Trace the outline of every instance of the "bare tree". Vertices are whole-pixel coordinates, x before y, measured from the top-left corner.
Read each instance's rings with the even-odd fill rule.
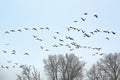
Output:
[[[34,68],[36,67],[32,67],[31,69],[31,66],[27,66],[25,64],[22,68],[22,73],[18,75],[17,76],[17,80],[40,80],[40,72],[39,72]]]
[[[101,60],[97,62],[96,66],[93,66],[88,73],[88,76],[89,80],[120,80],[120,53],[115,53],[113,54],[111,53],[105,56],[103,57],[105,58],[99,59]],[[93,76],[96,78],[92,79],[92,77]]]
[[[58,60],[56,55],[50,55],[49,54],[48,59],[44,59],[43,61],[45,65],[45,67],[44,65],[45,71],[47,75],[48,77],[49,75],[49,79],[54,80],[58,80],[58,71],[57,73],[58,69]]]
[[[97,74],[96,76],[97,70],[97,69],[96,65],[93,65],[91,69],[87,72],[87,76],[89,80],[96,80]]]
[[[67,65],[66,60],[63,55],[58,55],[59,58],[58,63],[59,61],[58,71],[60,74],[60,80],[66,80],[66,76],[67,66],[66,68]]]
[[[91,69],[87,72],[87,76],[89,80],[109,80],[109,78],[105,71],[101,70],[99,66],[96,64],[97,65],[93,65]]]
[[[83,72],[84,62],[79,61],[79,58],[77,57],[73,54],[66,54],[65,56],[61,56],[63,55],[59,56],[59,70],[62,75],[63,80],[70,80],[81,79],[82,80],[83,76]]]
[[[78,60],[80,59],[73,54],[66,54],[65,56],[63,55],[57,55],[59,56],[53,55],[55,56],[50,55],[48,58],[48,60],[45,59],[44,61],[45,65],[45,69],[47,72],[47,73],[52,80],[78,80],[76,79],[82,80],[83,78],[83,72],[84,62]],[[60,76],[56,78],[55,76]]]

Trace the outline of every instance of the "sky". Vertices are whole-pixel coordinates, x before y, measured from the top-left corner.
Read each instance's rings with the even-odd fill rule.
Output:
[[[80,57],[84,57],[80,60],[84,60],[87,64],[86,63],[86,68],[89,69],[96,61],[102,57],[102,56],[97,55],[95,56],[91,55],[93,54],[98,51],[96,51],[87,49],[80,49],[73,51],[69,51],[68,48],[64,47],[55,48],[51,47],[55,44],[61,43],[57,40],[53,40],[53,36],[55,36],[59,39],[61,39],[65,40],[62,44],[66,44],[70,43],[70,40],[66,40],[64,36],[70,36],[74,37],[75,41],[81,45],[94,47],[98,47],[102,48],[100,52],[101,53],[106,53],[106,54],[110,53],[119,52],[120,48],[119,44],[120,40],[120,23],[119,25],[120,18],[119,13],[120,15],[120,11],[119,9],[120,5],[120,1],[118,0],[66,0],[0,0],[0,65],[10,66],[9,70],[2,70],[2,68],[0,68],[1,72],[5,73],[3,74],[8,74],[8,80],[11,76],[15,76],[16,73],[19,73],[18,66],[17,66],[15,70],[11,67],[15,64],[13,63],[25,64],[34,65],[39,70],[40,70],[42,77],[40,78],[44,79],[45,73],[44,75],[43,60],[45,57],[46,59],[48,55],[53,54],[58,54],[73,53],[77,56]],[[70,26],[85,30],[86,32],[90,32],[96,30],[94,29],[99,29],[102,31],[107,30],[116,32],[116,35],[111,34],[106,34],[101,32],[96,34],[89,38],[83,37],[83,35],[79,32],[72,30],[68,33],[67,28],[70,27]],[[32,37],[35,35],[42,39],[44,40],[42,41],[38,41]],[[40,30],[39,26],[45,28],[49,26],[50,30],[44,29],[45,30]],[[40,46],[44,46],[44,48],[50,50],[48,51],[42,50],[41,51]],[[15,30],[15,32],[11,32],[8,34],[5,33],[5,31],[9,31],[11,30]],[[12,50],[16,50],[16,55],[11,54]],[[12,59],[12,63],[10,65],[6,62]],[[17,32],[18,28],[22,30],[22,32]],[[110,38],[110,40],[105,40],[106,36]],[[81,18],[86,18],[86,21],[82,21]],[[97,13],[98,17],[98,18],[93,17]],[[29,30],[27,31],[23,28],[27,27]],[[7,53],[3,53],[3,49],[7,51]],[[27,53],[31,54],[28,56],[23,53]],[[33,30],[33,28],[37,28],[37,31]],[[59,32],[61,34],[56,34],[55,32]],[[85,16],[84,13],[89,13]],[[9,73],[13,73],[10,76]],[[75,23],[76,19],[78,22]]]

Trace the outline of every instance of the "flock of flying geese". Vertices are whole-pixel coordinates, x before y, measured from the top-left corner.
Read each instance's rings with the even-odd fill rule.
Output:
[[[98,55],[102,55],[105,53],[100,53],[100,52],[102,48],[98,47],[93,47],[89,46],[81,45],[78,43],[74,41],[76,41],[74,37],[70,36],[64,36],[63,35],[64,39],[59,38],[58,36],[62,34],[61,33],[57,31],[57,32],[54,33],[58,35],[57,36],[55,35],[52,36],[54,40],[57,40],[58,42],[57,44],[53,44],[51,47],[55,48],[62,47],[66,47],[70,50],[68,51],[73,51],[77,49],[83,48],[85,49],[89,49],[97,51],[95,54],[92,54],[94,57],[97,53]],[[83,35],[83,39],[85,37],[89,38],[94,35],[98,33],[102,33],[116,35],[116,32],[112,31],[105,30],[95,29],[95,30],[90,32],[86,32],[85,30],[79,28],[73,27],[69,26],[71,27],[69,27],[65,29],[69,32],[72,31],[76,31],[81,33]],[[8,34],[18,32],[28,31],[31,30],[35,31],[44,30],[51,30],[49,29],[51,28],[47,27],[42,28],[44,27],[39,27],[35,28],[37,27],[29,28],[25,27],[22,29],[18,29],[16,30],[14,29],[6,31],[3,33]],[[40,42],[44,41],[44,40],[36,35],[32,35],[32,36],[35,40],[42,41]],[[45,46],[40,46],[40,48],[41,50],[50,51],[49,49],[44,47]],[[12,50],[11,53],[11,54],[16,55],[16,50]],[[9,66],[5,66],[1,65],[1,68],[4,68],[9,69]],[[13,63],[16,64],[11,67],[15,68],[18,64],[19,63]],[[93,15],[94,17],[98,19],[99,18],[98,15],[94,14],[96,15]],[[65,40],[67,40],[71,41],[70,43],[66,43],[65,45]],[[28,56],[31,54],[26,52],[23,54]],[[81,18],[82,21],[86,21],[86,18]],[[4,53],[9,53],[5,50],[1,51]],[[108,37],[104,38],[107,40],[110,40],[110,38]],[[9,60],[8,63],[11,63],[12,61],[13,60]],[[19,67],[21,68],[25,65],[21,65]],[[74,23],[80,22],[78,21],[74,21]],[[89,15],[86,13],[84,13],[84,15]],[[8,45],[9,45],[9,43],[5,44]]]
[[[21,68],[25,66],[23,65],[19,65],[20,64],[15,62],[13,66],[11,67],[16,68],[18,65],[20,69]],[[7,66],[1,65],[1,68],[4,69],[9,69],[10,67],[11,66]],[[6,62],[10,64],[12,63],[12,60],[10,60],[8,61]]]
[[[81,17],[82,22],[83,21],[86,21],[86,18]],[[98,18],[98,15],[95,14],[94,17],[97,18]],[[88,15],[88,13],[84,13],[84,15]],[[76,20],[73,22],[77,23],[75,22],[80,22]]]
[[[102,32],[100,33],[112,34],[114,35],[117,34],[113,31],[104,30],[96,29],[95,30],[88,33],[84,30],[83,29],[79,29],[74,27],[71,27],[71,26],[67,28],[68,31],[73,30],[80,32],[81,30],[81,34],[82,32],[84,37],[88,37],[88,38],[96,34]],[[109,37],[104,38],[107,40],[109,40]]]
[[[16,50],[12,50],[11,54],[16,55]],[[5,50],[3,50],[3,53],[9,53]],[[26,52],[25,54],[24,52],[24,55],[28,55],[30,54]]]
[[[20,32],[24,31],[21,29],[16,30],[12,29],[13,30],[3,32],[8,34],[12,32]],[[49,28],[47,27],[44,28],[40,27],[38,28],[42,30],[45,29],[49,30]],[[32,30],[37,31],[39,30],[36,28],[32,28]],[[26,30],[26,31],[31,29],[24,27],[24,30]]]

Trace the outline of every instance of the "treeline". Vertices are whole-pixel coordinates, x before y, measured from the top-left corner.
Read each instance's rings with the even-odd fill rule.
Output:
[[[48,58],[43,60],[44,64],[44,69],[46,76],[47,78],[48,76],[48,80],[120,80],[120,53],[112,53],[108,54],[104,56],[93,65],[90,69],[91,70],[85,71],[85,65],[86,65],[85,61],[80,61],[79,57],[78,57],[73,54],[68,54],[62,55],[64,54],[56,55],[49,55]],[[17,80],[42,80],[40,74],[40,72],[33,67],[24,65],[23,67],[22,65],[23,72],[22,70],[21,74],[18,74],[17,76]],[[84,74],[85,73],[87,74]]]

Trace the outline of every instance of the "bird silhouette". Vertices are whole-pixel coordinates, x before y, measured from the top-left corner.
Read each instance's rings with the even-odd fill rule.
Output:
[[[15,32],[15,30],[10,30],[10,32]]]
[[[71,49],[69,49],[69,51],[73,51],[75,49],[73,48]]]
[[[40,46],[41,49],[44,49],[42,48],[44,47]]]
[[[92,56],[95,56],[95,54],[92,54]]]
[[[15,65],[18,65],[18,63],[15,63]]]
[[[45,28],[39,27],[41,30]]]
[[[101,55],[103,55],[103,53],[98,54]]]
[[[52,37],[55,39],[58,37],[54,36]]]
[[[92,37],[86,33],[84,33],[84,37]]]
[[[7,53],[7,51],[3,50],[3,53]]]
[[[74,27],[71,28],[74,30],[76,30],[76,28]]]
[[[74,21],[74,23],[75,23],[79,21]]]
[[[75,40],[71,37],[68,37],[68,39],[73,40]]]
[[[84,48],[88,48],[86,46],[82,46]]]
[[[84,13],[84,15],[87,15],[87,13]]]
[[[37,38],[37,36],[35,35],[32,36],[35,38]]]
[[[97,51],[95,54],[99,54]]]
[[[98,15],[95,14],[94,17],[98,18]]]
[[[98,29],[94,30],[94,32],[101,32],[99,31],[101,30]]]
[[[8,43],[4,45],[9,45],[9,43]]]
[[[99,51],[103,48],[91,48],[94,50],[98,50]]]
[[[16,51],[14,50],[13,49],[11,54],[16,54]]]
[[[108,33],[109,34],[111,32],[107,31],[103,31],[104,33]]]
[[[25,66],[23,65],[18,66],[21,68],[22,68]]]
[[[46,27],[47,30],[50,30],[48,29],[50,28]]]
[[[17,51],[13,50],[12,49],[13,53],[17,53],[15,52]]]
[[[38,30],[35,28],[31,28],[36,31]]]
[[[59,41],[64,42],[64,40],[60,39],[59,40]]]
[[[91,49],[91,47],[88,47],[88,49]]]
[[[82,33],[86,33],[84,32],[86,31],[82,30],[81,29]]]
[[[77,45],[77,43],[73,42],[71,42],[71,45]]]
[[[68,36],[65,36],[66,39],[69,39]]]
[[[24,55],[29,55],[29,53],[24,53]]]
[[[7,62],[10,63],[13,61],[11,60],[9,61]]]
[[[94,35],[94,32],[89,32],[93,35]]]
[[[9,67],[7,66],[4,67],[7,69],[9,69]]]
[[[109,40],[109,38],[107,36],[105,39]]]
[[[45,49],[45,51],[50,51],[47,49]]]
[[[99,51],[103,48],[95,48]]]
[[[15,65],[12,67],[15,68]]]
[[[42,41],[44,41],[42,39],[38,38],[37,39],[37,40]]]
[[[60,46],[63,46],[63,44],[59,43]]]
[[[69,30],[71,29],[67,28],[68,31],[71,31]]]
[[[2,66],[1,64],[1,68],[4,68],[3,64]]]
[[[74,28],[70,26],[69,28]]]
[[[77,29],[77,31],[80,31],[80,29]]]
[[[19,29],[16,31],[23,32],[21,31],[23,30]]]
[[[25,30],[30,30],[28,28],[24,27]]]
[[[61,33],[57,32],[55,33],[59,34]]]
[[[87,19],[85,18],[81,18],[82,21],[85,21]]]
[[[9,34],[9,32],[7,31],[4,32]]]
[[[53,47],[58,47],[58,45],[53,45]]]
[[[67,46],[69,48],[70,48],[72,47],[68,44],[64,45]]]
[[[82,46],[78,45],[75,45],[76,47],[74,48],[78,49]]]
[[[113,33],[115,36],[116,33],[112,31],[112,35]]]

